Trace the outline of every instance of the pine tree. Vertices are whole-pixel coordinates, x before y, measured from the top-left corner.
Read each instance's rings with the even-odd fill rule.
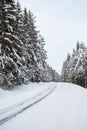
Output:
[[[38,38],[39,46],[40,46],[38,56],[39,61],[41,64],[44,69],[45,67],[45,66],[47,58],[47,53],[45,49],[45,43],[46,45],[44,38],[39,34]]]
[[[17,37],[16,26],[16,6],[13,0],[7,1],[9,0],[2,0],[1,5],[2,6],[1,11],[2,12],[1,19],[2,30],[1,39],[1,58],[0,56],[1,62],[1,70],[4,74],[4,81],[2,85],[3,86],[5,86],[5,88],[12,87],[14,85],[18,84],[19,81],[18,80],[20,76],[20,72],[19,70],[20,66],[22,66],[21,62],[22,52],[21,45],[22,45],[19,38]]]
[[[80,41],[77,41],[76,48],[77,52],[79,49],[80,43],[78,42]]]
[[[28,14],[28,12],[26,8],[24,10],[24,21],[23,19],[24,23],[23,21],[24,28],[24,32],[26,39],[25,44],[26,42],[26,49],[28,53],[28,57],[30,58],[27,58],[27,62],[30,72],[30,76],[28,77],[32,77],[29,79],[32,81],[38,81],[42,80],[39,78],[41,77],[40,74],[41,71],[39,70],[41,70],[40,66],[41,68],[39,53],[41,49],[41,47],[40,43],[38,39],[38,31],[36,29],[35,22],[34,18],[35,20],[35,18],[30,10]]]
[[[16,29],[17,35],[19,38],[21,43],[22,41],[23,42],[24,37],[23,36],[24,29],[23,28],[23,16],[21,8],[19,1],[17,1],[16,8]],[[22,44],[23,44],[24,43],[22,43]]]
[[[85,43],[80,43],[78,42],[76,46],[76,49],[74,49],[72,55],[68,57],[71,57],[69,58],[64,62],[62,72],[62,81],[63,81],[67,82],[66,81],[70,82],[75,83],[84,87],[87,87],[87,47],[83,44]]]
[[[31,81],[31,80],[33,76],[33,62],[34,64],[33,55],[33,50],[32,46],[30,42],[30,34],[29,36],[30,31],[30,27],[29,23],[28,12],[26,8],[24,9],[23,20],[23,30],[24,28],[23,34],[24,40],[23,38],[24,48],[24,53],[23,51],[25,61],[26,61],[25,67],[27,71],[25,72],[27,72],[26,75],[29,81]]]
[[[66,59],[64,63],[63,62],[62,73],[62,81],[65,82],[70,82],[71,78],[70,80],[70,67],[71,59],[70,54],[68,54]]]
[[[77,63],[75,67],[76,75],[76,80],[77,84],[78,84],[85,87],[86,74],[85,76],[86,72],[87,74],[86,69],[86,65],[87,59],[86,61],[87,55],[87,49],[85,45],[83,44],[85,43],[81,43],[79,46],[79,49],[77,53]]]
[[[0,3],[0,86],[1,86],[5,89],[11,88],[16,85],[24,83],[28,83],[30,81],[38,82],[39,81],[56,81],[58,80],[58,76],[57,72],[50,67],[46,62],[47,56],[46,52],[44,48],[45,44],[44,38],[40,35],[39,31],[37,31],[37,27],[35,25],[35,18],[31,11],[28,12],[26,8],[25,8],[23,14],[21,8],[19,1],[16,5],[14,1],[15,0],[1,0]]]
[[[32,47],[32,50],[33,54],[32,52],[33,58],[34,63],[33,61],[32,75],[33,73],[32,81],[40,81],[41,80],[40,77],[40,69],[41,71],[40,66],[41,68],[39,61],[39,57],[38,53],[40,50],[41,49],[40,46],[38,39],[38,33],[40,33],[36,30],[35,21],[36,23],[35,18],[31,11],[30,10],[28,14],[29,22],[29,29],[30,43]]]

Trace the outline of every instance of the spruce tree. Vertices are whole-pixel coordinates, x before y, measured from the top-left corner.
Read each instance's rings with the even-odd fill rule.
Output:
[[[18,80],[20,76],[20,72],[19,70],[20,66],[22,66],[21,62],[22,52],[20,39],[17,37],[16,24],[16,6],[13,0],[7,1],[9,0],[2,0],[1,5],[2,6],[1,11],[1,23],[2,27],[1,38],[1,67],[0,67],[2,71],[4,74],[4,81],[2,85],[3,86],[5,86],[5,88],[8,88],[13,86],[17,84],[18,84],[19,81]]]
[[[27,60],[27,65],[30,71],[29,74],[31,75],[29,76],[31,81],[40,81],[40,70],[39,57],[38,52],[39,52],[41,48],[40,49],[40,44],[38,40],[38,31],[36,29],[35,22],[34,18],[35,20],[35,18],[30,10],[28,14],[28,12],[26,8],[24,10],[23,27],[24,25],[24,37],[26,38],[25,41],[26,51],[28,54],[27,56],[26,54]]]
[[[85,43],[79,43],[79,41],[76,45],[76,49],[74,49],[72,55],[68,57],[68,59],[64,62],[62,70],[62,81],[66,82],[70,82],[80,85],[84,87],[87,87],[87,47],[83,44]]]
[[[19,1],[16,5],[14,1],[15,0],[1,0],[0,3],[0,86],[1,86],[5,89],[11,88],[16,85],[24,83],[28,83],[30,81],[38,82],[39,81],[57,81],[57,73],[48,65],[46,61],[47,57],[47,56],[46,52],[44,48],[45,44],[44,38],[39,34],[39,31],[37,31],[37,27],[35,25],[35,18],[31,11],[28,12],[26,8],[25,8],[23,14],[21,8]]]

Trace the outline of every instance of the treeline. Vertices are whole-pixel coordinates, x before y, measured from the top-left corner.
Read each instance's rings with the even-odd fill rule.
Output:
[[[47,57],[47,53],[44,48],[45,44],[44,38],[41,36],[39,31],[37,31],[35,24],[35,17],[31,11],[27,11],[27,9],[21,10],[21,6],[19,2],[15,3],[14,0],[0,0],[0,86],[5,89],[11,88],[17,85],[25,83],[28,83],[29,81],[33,82],[37,82],[41,81],[45,82],[54,81],[58,81],[58,73],[49,66],[46,61]]]
[[[71,55],[69,54],[68,54],[66,59],[64,63],[63,64],[62,70],[61,81],[66,82],[74,83],[80,85],[84,87],[87,87],[87,48],[84,43],[81,43],[77,42],[76,49],[73,49],[73,51]]]

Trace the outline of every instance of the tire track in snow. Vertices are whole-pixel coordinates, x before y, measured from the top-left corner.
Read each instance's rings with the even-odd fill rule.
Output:
[[[41,92],[34,97],[30,98],[32,99],[27,99],[26,101],[21,103],[17,105],[14,105],[15,109],[17,108],[18,109],[12,112],[12,110],[10,110],[14,107],[13,106],[7,109],[10,109],[7,111],[6,112],[3,117],[3,114],[0,118],[0,125],[4,125],[3,124],[17,116],[19,114],[20,114],[27,109],[38,103],[45,98],[51,94],[56,88],[56,86],[54,87],[52,89],[52,87],[45,89],[44,92]],[[3,111],[4,113],[4,110]]]

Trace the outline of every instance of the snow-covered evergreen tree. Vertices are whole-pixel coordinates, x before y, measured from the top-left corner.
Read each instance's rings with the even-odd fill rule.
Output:
[[[57,72],[51,67],[47,64],[45,64],[45,68],[43,70],[42,77],[42,81],[45,82],[49,82],[53,81],[54,82],[58,82],[59,80],[59,76]]]
[[[67,59],[66,60],[63,64],[61,78],[63,79],[60,79],[64,82],[70,82],[70,74],[69,76],[70,72],[70,68],[71,58],[69,53],[67,56]]]
[[[24,34],[26,39],[25,42],[26,50],[27,54],[26,56],[28,67],[30,72],[29,73],[30,75],[29,76],[31,81],[41,81],[41,77],[42,65],[41,61],[42,57],[41,54],[43,50],[42,43],[38,37],[39,37],[38,35],[39,33],[36,29],[35,22],[35,18],[30,10],[28,14],[28,12],[26,8],[24,10],[24,23],[23,21],[24,29]]]
[[[47,56],[46,52],[44,48],[45,43],[44,38],[39,34],[39,30],[38,32],[35,25],[35,18],[31,11],[28,12],[26,8],[25,7],[24,12],[22,12],[21,7],[19,2],[18,1],[16,5],[14,1],[15,0],[1,0],[0,3],[0,86],[1,86],[5,89],[11,88],[15,85],[16,85],[29,82],[30,81],[37,81],[35,82],[42,81],[56,81],[58,80],[58,76],[57,72],[50,67],[46,62]]]
[[[36,62],[35,64],[36,60],[35,62],[35,55],[34,51],[33,44],[31,44],[30,39],[30,25],[28,13],[27,9],[25,7],[24,11],[23,20],[23,25],[24,33],[23,34],[24,38],[23,43],[24,41],[24,50],[23,54],[24,52],[24,56],[26,63],[26,67],[28,68],[26,68],[28,72],[27,77],[28,75],[30,82],[34,76],[35,72],[34,70]]]
[[[2,16],[1,14],[1,20],[0,18],[2,27],[1,38],[1,58],[0,56],[1,63],[1,67],[0,67],[2,72],[4,73],[4,81],[2,85],[3,86],[5,86],[5,88],[12,87],[14,85],[19,84],[17,83],[21,81],[17,80],[20,79],[20,71],[19,69],[22,64],[21,63],[22,51],[22,47],[21,49],[22,43],[21,44],[20,40],[17,36],[16,25],[16,6],[13,0],[7,1],[9,0],[2,0],[1,5],[2,5],[1,12]]]
[[[71,54],[70,59],[68,63],[67,60],[64,62],[62,70],[62,81],[66,82],[70,82],[78,84],[84,87],[86,87],[87,85],[87,47],[83,44],[85,43],[81,43],[77,42],[76,49],[74,49],[72,55]],[[68,74],[67,72],[68,69]]]
[[[23,13],[22,12],[20,3],[17,1],[16,8],[16,29],[17,35],[19,38],[21,43],[22,42],[23,42],[24,37],[23,36],[24,29],[23,26]]]

